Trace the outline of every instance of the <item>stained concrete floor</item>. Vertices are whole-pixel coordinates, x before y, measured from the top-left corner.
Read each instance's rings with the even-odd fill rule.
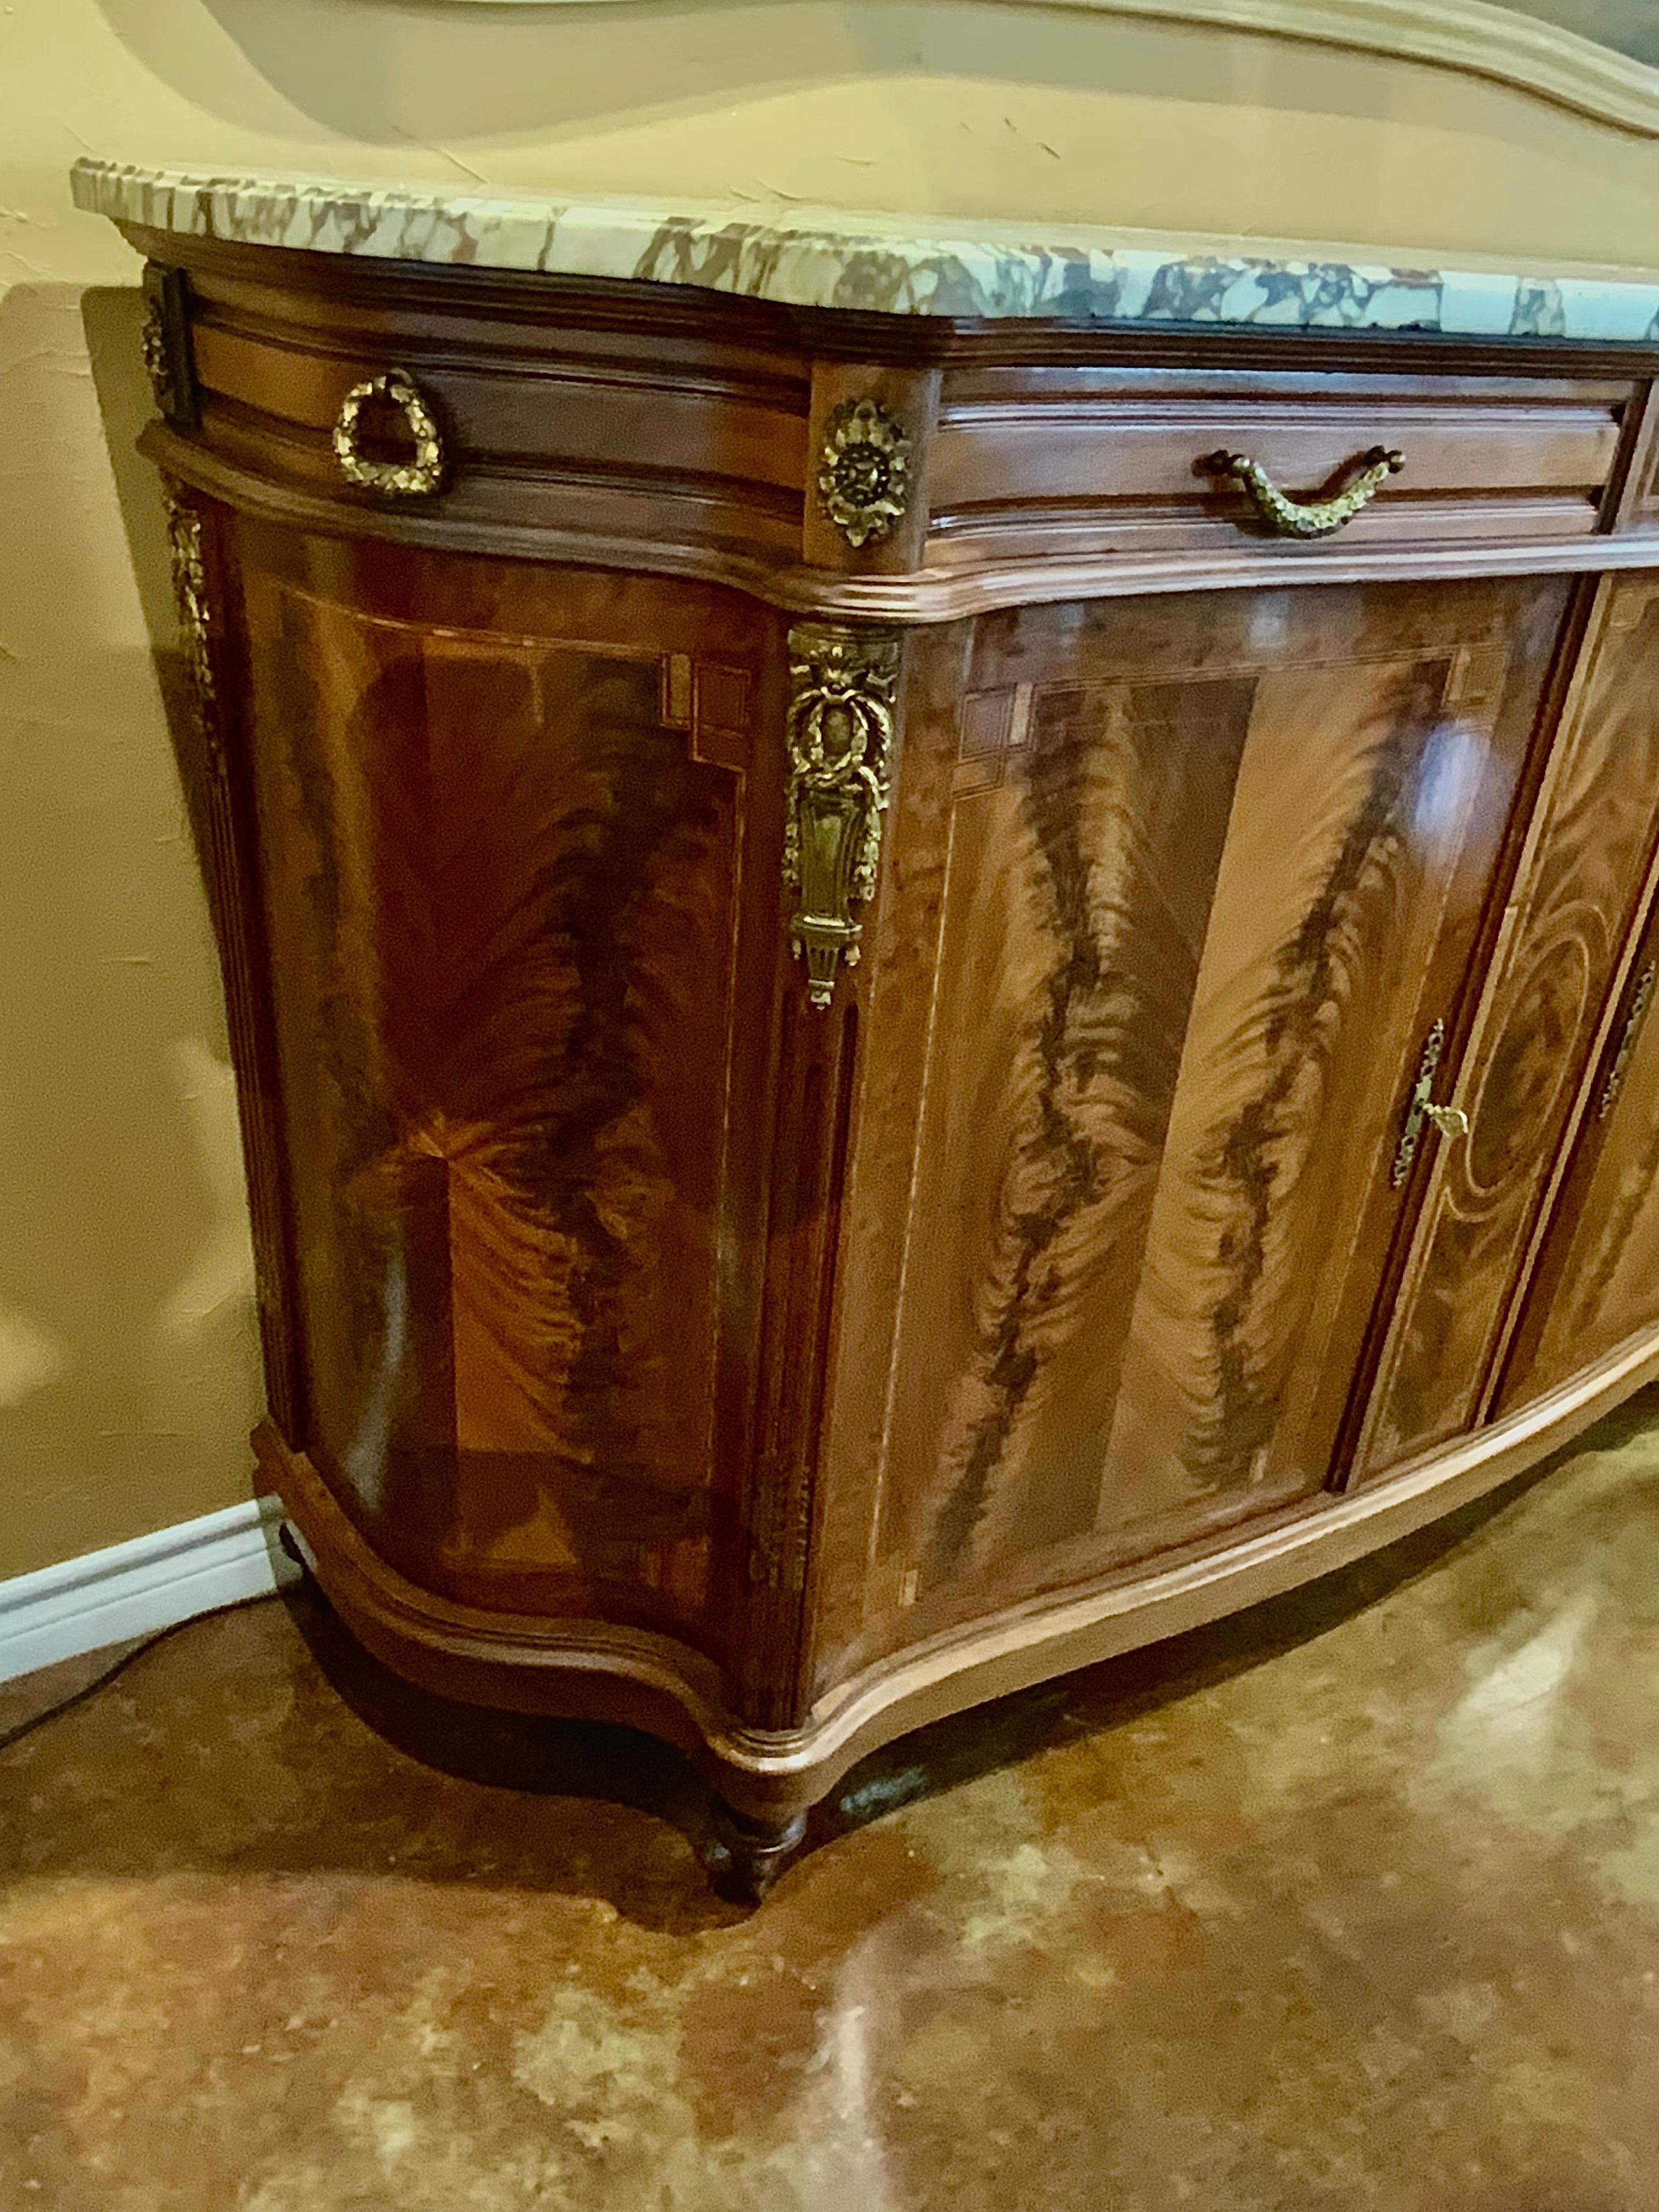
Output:
[[[711,1898],[693,1853],[701,1800],[677,1760],[631,1736],[491,1718],[422,1704],[354,1653],[306,1595],[190,1626],[92,1698],[0,1756],[0,2206],[77,2212],[1650,2212],[1659,2203],[1659,1400],[1650,1397],[1498,1504],[1292,1599],[900,1744],[854,1776],[811,1852],[752,1917]],[[0,1725],[74,1683],[69,1671],[10,1687]]]

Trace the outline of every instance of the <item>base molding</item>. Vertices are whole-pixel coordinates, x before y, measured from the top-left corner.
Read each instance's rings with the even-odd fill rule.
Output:
[[[52,1664],[182,1622],[206,1611],[273,1591],[286,1577],[273,1559],[273,1530],[283,1514],[280,1502],[267,1495],[0,1583],[0,1680],[10,1680]]]
[[[684,1750],[733,1812],[771,1826],[807,1811],[863,1756],[913,1729],[1058,1675],[1190,1630],[1334,1571],[1442,1518],[1541,1462],[1659,1374],[1659,1335],[1644,1335],[1507,1419],[1456,1439],[1354,1491],[1302,1503],[1225,1543],[996,1612],[866,1665],[821,1696],[802,1728],[775,1732],[744,1727],[724,1702],[719,1670],[708,1658],[671,1638],[592,1620],[534,1618],[461,1605],[414,1584],[371,1550],[309,1460],[289,1448],[268,1422],[254,1437],[265,1480],[278,1492],[323,1588],[349,1628],[372,1653],[416,1685],[476,1705],[626,1725],[649,1732]]]

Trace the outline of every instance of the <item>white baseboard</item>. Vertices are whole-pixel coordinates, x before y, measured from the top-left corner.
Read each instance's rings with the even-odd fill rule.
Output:
[[[240,1504],[39,1571],[0,1582],[0,1681],[10,1680],[46,1666],[168,1626],[222,1605],[265,1594],[290,1578],[286,1560],[275,1552],[274,1528],[283,1512],[276,1498],[264,1498]]]

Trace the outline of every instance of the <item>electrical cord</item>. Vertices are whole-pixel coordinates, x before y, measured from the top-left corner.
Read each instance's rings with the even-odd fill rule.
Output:
[[[272,1589],[205,1610],[171,1624],[140,1640],[101,1673],[66,1698],[0,1733],[0,1754],[48,1723],[64,1716],[96,1695],[145,1655],[183,1631],[204,1621],[268,1601],[280,1593]]]

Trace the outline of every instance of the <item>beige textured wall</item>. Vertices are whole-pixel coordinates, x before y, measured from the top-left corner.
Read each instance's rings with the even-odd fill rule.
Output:
[[[248,1488],[245,1436],[257,1404],[251,1280],[222,1013],[149,647],[165,613],[154,489],[128,449],[143,412],[133,258],[108,226],[71,212],[64,173],[76,155],[537,186],[791,200],[1357,241],[1441,252],[1659,264],[1659,146],[1432,70],[1238,36],[960,0],[800,0],[505,9],[365,0],[8,0],[0,32],[0,1575],[21,1571],[231,1502]]]

